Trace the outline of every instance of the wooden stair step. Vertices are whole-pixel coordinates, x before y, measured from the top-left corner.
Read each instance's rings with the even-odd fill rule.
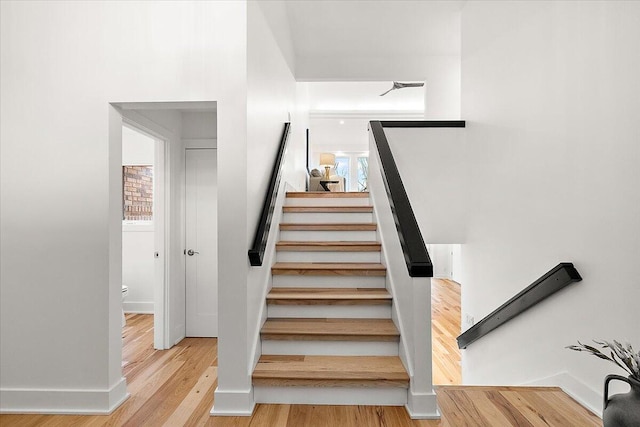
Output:
[[[381,245],[379,242],[371,241],[281,241],[276,243],[276,251],[296,251],[319,252],[379,252],[381,249]]]
[[[311,356],[287,355],[283,356],[269,355],[262,355],[253,373],[253,384],[260,386],[296,386],[319,387],[387,387],[408,388],[410,378],[398,356]]]
[[[283,206],[283,212],[286,213],[373,213],[373,206]]]
[[[272,288],[266,298],[268,305],[391,305],[392,297],[386,289],[376,288]]]
[[[376,223],[280,223],[280,230],[287,231],[374,231],[378,228]]]
[[[316,341],[399,341],[399,332],[391,319],[320,318],[268,318],[261,329],[261,337],[265,340],[293,340]]]
[[[368,198],[370,193],[366,192],[287,192],[286,195],[287,198]]]
[[[278,262],[272,266],[272,275],[328,276],[386,276],[386,267],[379,263],[326,263]]]

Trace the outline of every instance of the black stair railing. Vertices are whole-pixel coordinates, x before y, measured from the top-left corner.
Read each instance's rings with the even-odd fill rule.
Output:
[[[262,265],[267,242],[278,193],[286,149],[287,144],[290,131],[290,122],[285,123],[281,139],[264,200],[263,205],[252,246],[248,251],[248,255],[251,266],[260,266]]]
[[[457,337],[458,346],[462,349],[520,314],[565,287],[572,283],[581,281],[582,279],[580,275],[572,263],[560,263],[529,286],[517,294],[473,326]]]
[[[413,127],[427,128],[434,127],[465,127],[465,121],[370,121],[370,127],[380,159],[382,179],[384,183],[408,271],[411,277],[433,277],[433,266],[401,178],[383,128]]]

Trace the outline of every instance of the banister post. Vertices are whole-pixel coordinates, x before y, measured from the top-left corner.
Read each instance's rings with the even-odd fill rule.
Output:
[[[414,367],[408,392],[407,409],[413,419],[430,419],[439,418],[440,414],[433,386],[432,371],[432,354],[431,278],[427,277],[413,277],[411,281],[413,297],[413,355]]]

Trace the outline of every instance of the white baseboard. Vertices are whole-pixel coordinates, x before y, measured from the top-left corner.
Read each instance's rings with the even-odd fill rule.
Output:
[[[121,378],[116,384],[109,389],[102,390],[88,389],[32,389],[6,388],[0,389],[0,413],[8,414],[13,413],[69,414],[84,415],[109,415],[122,404],[129,396],[126,390],[126,378]]]
[[[563,391],[592,412],[602,418],[602,403],[603,399],[602,395],[567,372],[565,371],[537,380],[529,382],[523,385],[538,386],[553,386],[560,387]]]
[[[255,406],[254,398],[252,389],[244,390],[221,390],[217,387],[214,393],[214,405],[209,413],[214,416],[252,416]]]
[[[154,314],[154,301],[147,302],[123,301],[123,308],[125,313],[146,314]]]
[[[434,392],[430,393],[420,393],[409,390],[408,395],[408,400],[405,406],[409,414],[412,419],[441,419],[441,414],[438,408],[437,403],[436,395]]]

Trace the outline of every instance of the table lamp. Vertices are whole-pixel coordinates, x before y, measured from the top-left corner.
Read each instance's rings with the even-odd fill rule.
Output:
[[[322,153],[320,156],[320,165],[325,167],[325,173],[324,180],[330,180],[330,176],[329,172],[331,167],[335,165],[335,154],[329,153]]]

